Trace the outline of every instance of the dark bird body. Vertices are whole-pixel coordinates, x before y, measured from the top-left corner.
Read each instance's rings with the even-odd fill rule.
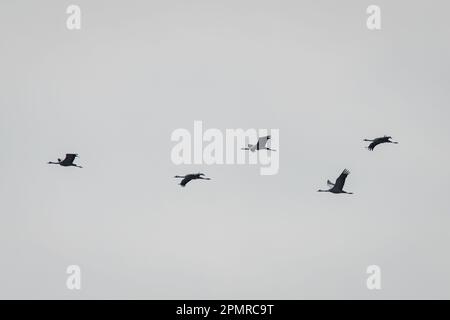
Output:
[[[184,179],[180,182],[180,186],[185,187],[187,183],[188,183],[192,180],[202,179],[203,180],[211,180],[211,178],[202,177],[205,175],[202,173],[198,173],[194,174],[188,174],[184,176],[176,176],[173,178],[180,178]]]
[[[333,183],[329,180],[327,180],[327,183],[330,188],[329,190],[318,190],[318,192],[329,192],[337,194],[341,193],[352,194],[354,193],[350,192],[347,192],[343,190],[344,185],[347,177],[350,173],[347,169],[344,169],[340,176],[336,179],[335,183]]]
[[[242,150],[249,150],[253,152],[257,151],[258,150],[262,150],[277,151],[266,146],[267,143],[271,138],[270,134],[269,136],[261,137],[259,138],[257,143],[254,145],[250,144],[249,143],[247,148],[242,148]]]
[[[79,165],[73,163],[74,161],[78,156],[77,154],[66,154],[66,156],[64,160],[62,160],[58,158],[58,162],[48,162],[48,164],[57,164],[66,167],[72,166],[80,168],[82,168],[81,166],[77,166]]]
[[[371,142],[367,148],[368,150],[373,151],[376,146],[383,143],[389,143],[398,144],[398,142],[391,141],[392,137],[390,136],[383,136],[385,137],[381,137],[370,140],[371,139],[364,139],[364,141]]]

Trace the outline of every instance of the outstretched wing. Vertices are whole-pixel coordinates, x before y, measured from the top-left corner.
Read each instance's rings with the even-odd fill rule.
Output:
[[[185,187],[185,185],[193,179],[192,175],[187,175],[180,183],[181,186],[184,187]]]
[[[376,146],[383,143],[389,142],[389,138],[391,137],[383,136],[385,137],[381,137],[374,139],[372,143],[368,146],[368,150],[373,151]]]
[[[344,170],[338,178],[336,179],[335,186],[338,190],[343,190],[344,185],[347,177],[350,173],[347,169],[344,169]]]
[[[336,184],[333,183],[329,180],[327,180],[327,185],[331,188]]]
[[[67,164],[68,165],[72,164],[77,156],[77,154],[66,154],[66,156],[64,160],[62,162],[63,164]]]
[[[381,143],[382,142],[380,142],[376,140],[369,144],[368,148],[367,146],[368,150],[373,151],[376,146]]]
[[[272,138],[271,137],[269,134],[269,136],[261,137],[258,139],[258,147],[260,148],[264,148],[268,140]]]

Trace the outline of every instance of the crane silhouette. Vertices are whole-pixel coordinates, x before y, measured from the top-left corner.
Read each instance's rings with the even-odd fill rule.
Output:
[[[82,166],[77,165],[73,163],[74,161],[78,156],[77,154],[66,154],[66,156],[64,160],[62,160],[58,158],[58,162],[48,162],[48,164],[57,164],[66,167],[72,166],[80,168],[82,168]]]
[[[318,192],[329,192],[337,194],[341,193],[352,194],[354,193],[350,192],[347,192],[343,190],[344,185],[347,177],[350,173],[347,169],[344,169],[340,176],[336,179],[335,183],[333,183],[329,180],[327,180],[327,183],[330,188],[329,190],[320,190],[319,188]]]
[[[202,177],[206,175],[202,173],[198,173],[194,174],[188,174],[184,176],[174,176],[174,178],[182,178],[183,180],[181,181],[179,185],[180,185],[183,187],[185,187],[187,183],[188,183],[192,180],[202,179],[203,180],[211,180],[211,178],[204,177]]]
[[[364,141],[371,142],[367,148],[369,151],[373,151],[376,146],[383,143],[389,143],[398,144],[398,142],[392,141],[391,142],[392,137],[390,136],[382,136],[384,137],[380,137],[373,139],[364,139]]]
[[[243,150],[249,150],[253,152],[257,151],[258,150],[262,150],[277,151],[266,146],[267,142],[271,139],[271,136],[269,134],[268,136],[260,137],[255,145],[250,144],[249,143],[247,148],[240,148]]]

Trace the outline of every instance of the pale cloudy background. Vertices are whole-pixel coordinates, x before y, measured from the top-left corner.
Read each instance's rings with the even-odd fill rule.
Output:
[[[320,298],[335,299],[450,298],[449,226],[450,222],[450,130],[449,125],[450,81],[449,2],[445,0],[366,1],[356,0],[266,1],[262,0],[144,1],[91,0],[65,1],[4,0],[0,2],[0,196],[0,298],[136,298],[165,299],[180,298],[289,299]],[[170,134],[177,128],[193,129],[193,120],[203,120],[205,128],[280,128],[280,173],[275,176],[260,176],[257,166],[174,166],[170,160]],[[344,168],[351,170],[346,189],[355,192],[353,196],[316,193],[330,179],[335,179]],[[82,269],[82,291],[69,291],[66,287],[66,266],[77,263]],[[367,291],[365,267],[373,264],[382,267],[382,291]],[[366,30],[366,8],[373,3],[382,7],[382,31]],[[82,8],[82,30],[66,30],[66,7],[74,3]],[[172,175],[203,171],[215,180],[194,182],[182,190]],[[391,134],[400,145],[383,145],[371,153],[364,149],[362,139]],[[68,152],[79,152],[81,169],[45,165]]]

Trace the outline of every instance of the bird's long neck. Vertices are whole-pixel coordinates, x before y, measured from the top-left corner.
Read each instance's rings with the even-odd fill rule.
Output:
[[[330,190],[325,190],[319,189],[318,192],[330,192]]]
[[[48,162],[48,164],[60,164],[60,162]]]
[[[363,140],[369,142],[371,142],[375,140],[365,139]]]

